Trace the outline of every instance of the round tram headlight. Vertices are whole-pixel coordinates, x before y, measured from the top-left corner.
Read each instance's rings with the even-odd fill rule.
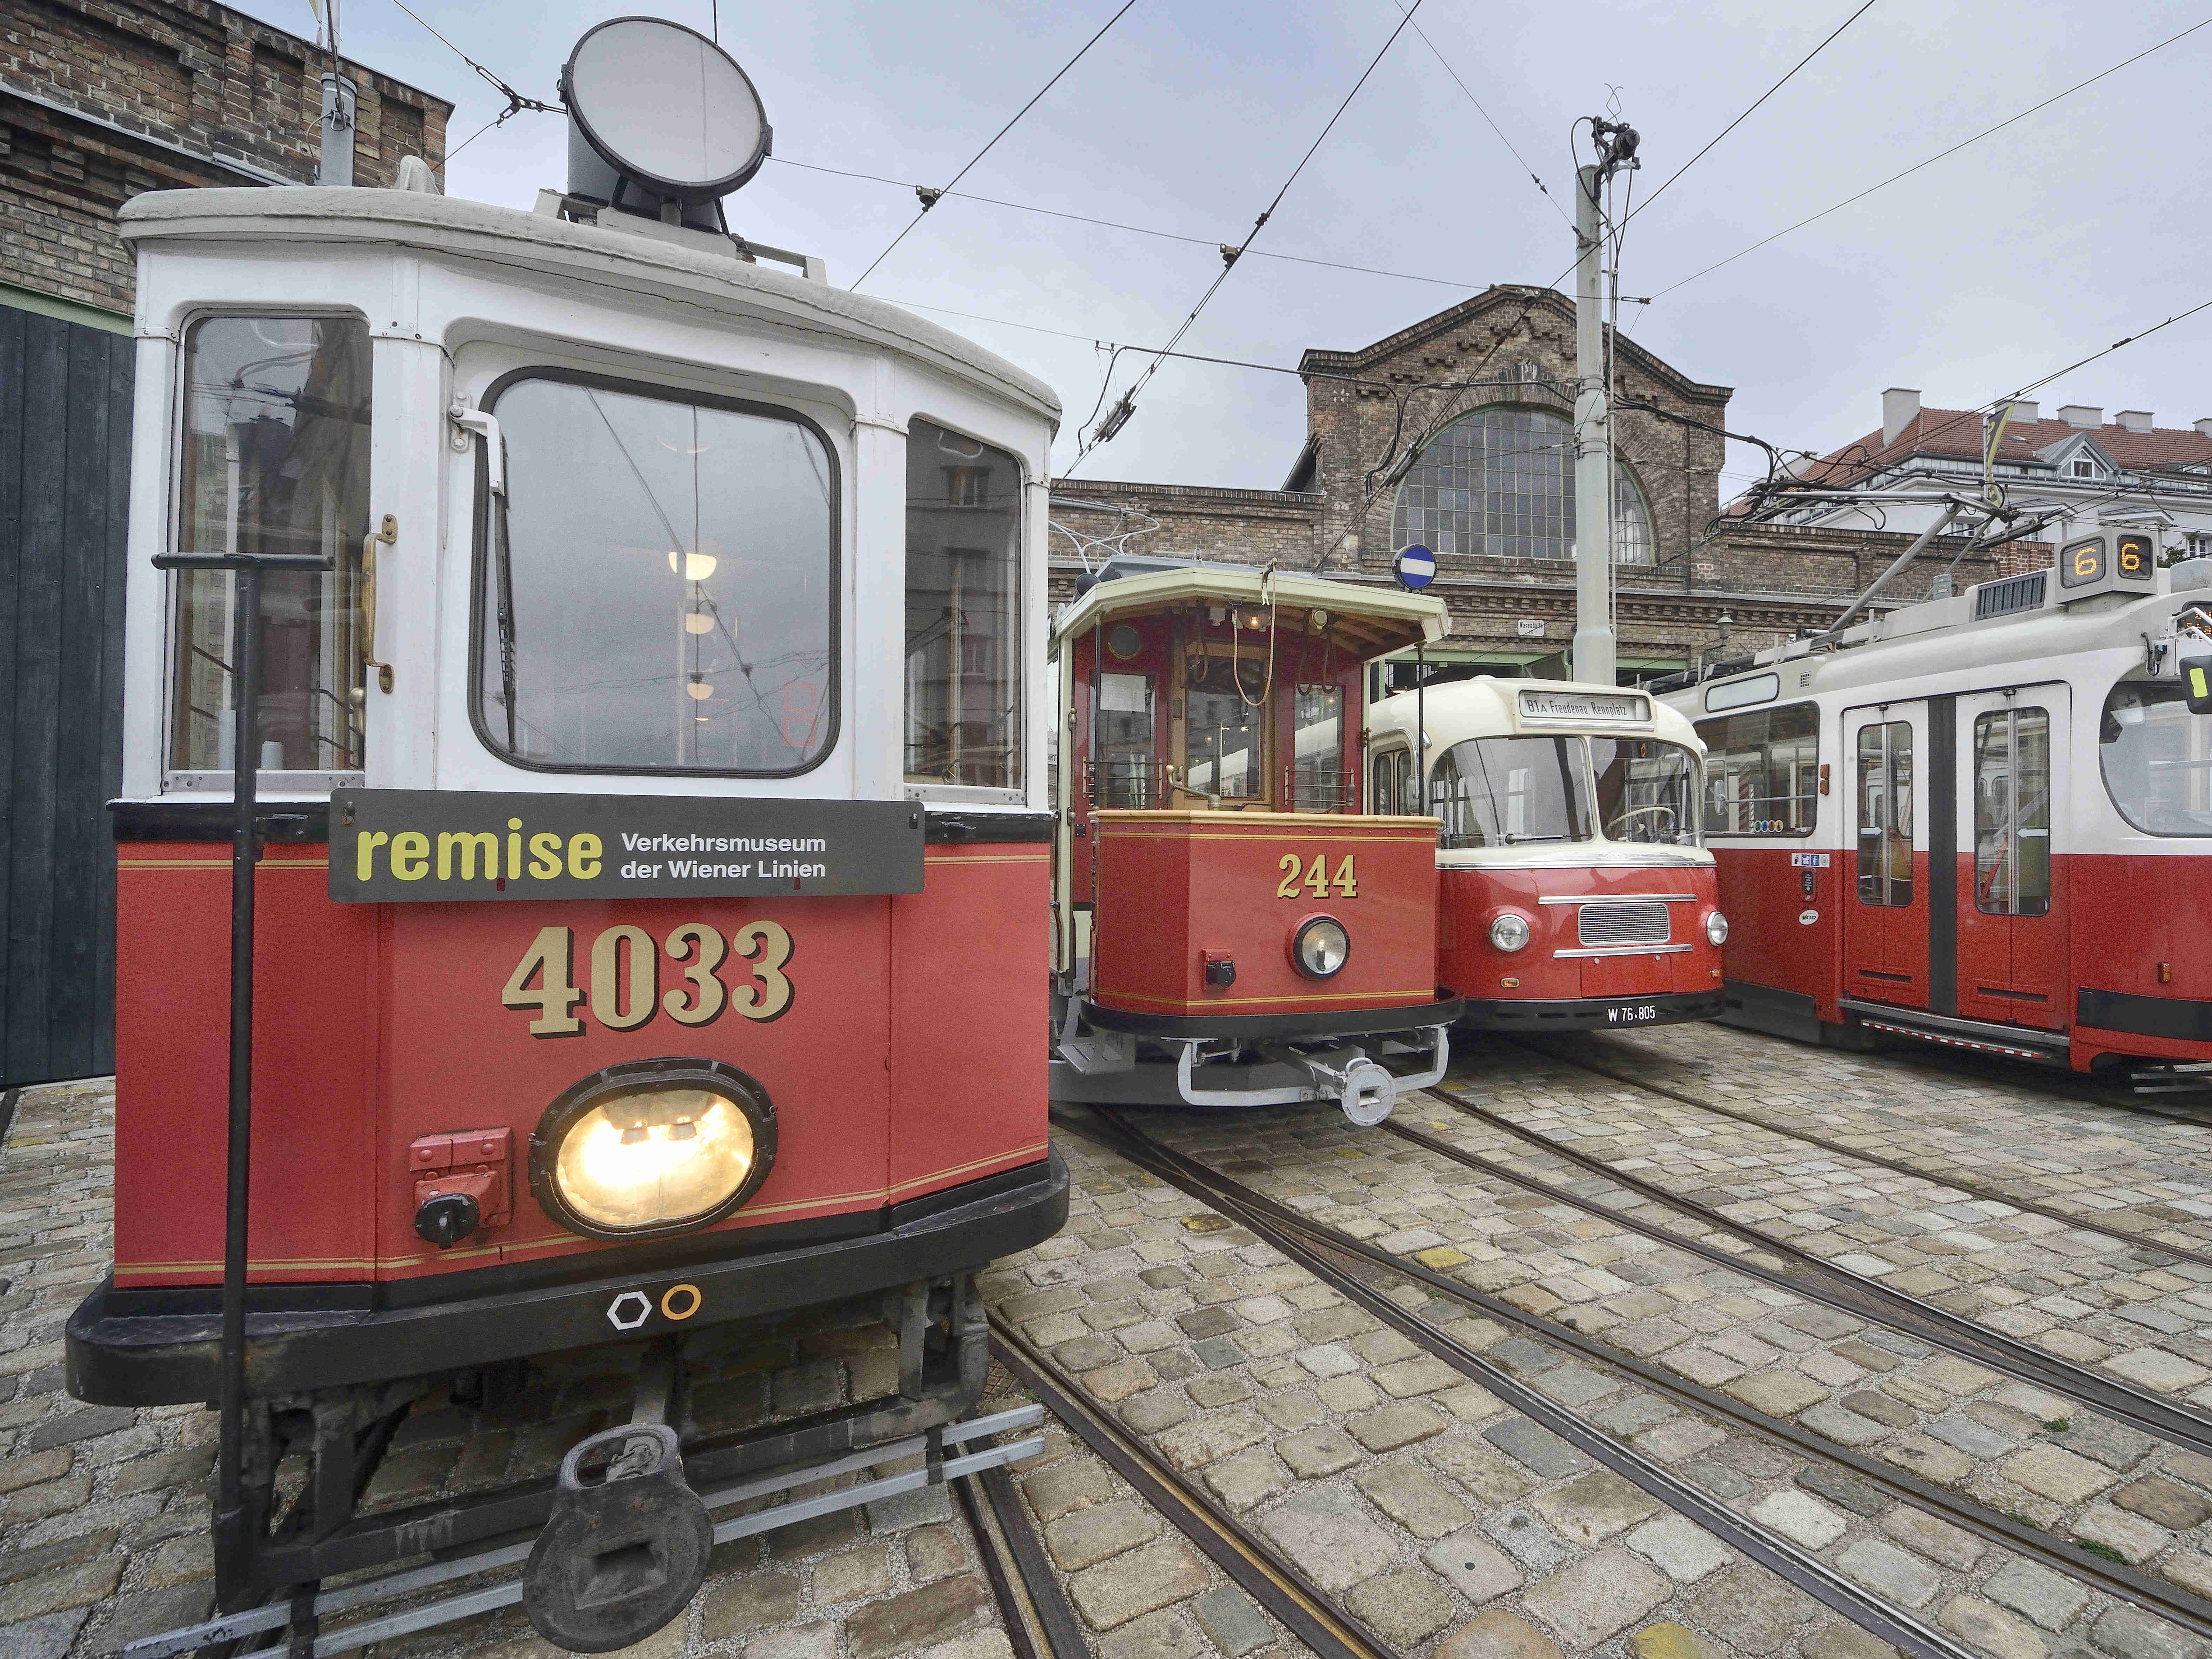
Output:
[[[624,1063],[592,1074],[565,1091],[547,1110],[531,1141],[531,1181],[540,1206],[559,1224],[589,1237],[626,1240],[691,1231],[726,1218],[758,1189],[774,1163],[776,1139],[774,1108],[762,1085],[733,1066],[714,1060],[675,1058]]]
[[[1344,967],[1349,954],[1349,933],[1342,923],[1333,917],[1320,915],[1308,919],[1300,924],[1293,935],[1291,955],[1297,968],[1310,977],[1319,979],[1332,977]]]
[[[1496,949],[1507,953],[1516,952],[1526,947],[1533,938],[1533,928],[1526,918],[1516,913],[1507,912],[1494,918],[1488,931],[1490,941]]]
[[[1704,922],[1705,934],[1710,943],[1716,947],[1723,945],[1729,935],[1729,923],[1725,915],[1717,911],[1707,913]]]

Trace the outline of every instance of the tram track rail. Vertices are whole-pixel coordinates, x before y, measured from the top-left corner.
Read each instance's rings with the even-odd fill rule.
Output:
[[[2086,1406],[2172,1444],[2212,1457],[2212,1419],[2036,1348],[2032,1345],[1881,1285],[1669,1190],[1506,1119],[1439,1084],[1426,1091],[1453,1109],[1585,1171],[1771,1255],[1784,1266],[1777,1269],[1585,1198],[1394,1121],[1379,1126],[1397,1137],[1471,1170],[1504,1179],[1796,1295],[1894,1328],[1981,1365]]]
[[[1003,1466],[951,1482],[974,1536],[1016,1659],[1090,1659],[1091,1650],[1080,1623],[1042,1548],[1030,1518]]]
[[[1194,1484],[1184,1479],[1086,1398],[1079,1384],[997,1313],[991,1314],[993,1358],[1149,1504],[1321,1659],[1400,1659],[1397,1654]]]
[[[2212,1639],[2212,1602],[1718,1392],[1301,1214],[1206,1164],[1152,1139],[1108,1109],[1091,1108],[1091,1123],[1055,1110],[1054,1126],[1115,1153],[1175,1188],[1234,1219],[1407,1338],[1535,1421],[1877,1637],[1915,1656],[1954,1656],[1968,1650],[1799,1549],[1582,1419],[1327,1258],[1335,1256],[1423,1286],[1438,1296],[1634,1380],[1680,1407],[1723,1420],[1846,1472],[1887,1495],[2198,1636]]]
[[[1785,1127],[1731,1107],[1703,1099],[1668,1086],[1516,1039],[1508,1039],[1527,1052],[1543,1059],[1651,1093],[1682,1104],[1895,1173],[1955,1190],[1983,1201],[1996,1202],[2074,1229],[2111,1237],[2139,1249],[2154,1251],[2212,1268],[2212,1249],[2201,1250],[2130,1232],[1992,1187],[1961,1175],[1943,1173],[1857,1148],[1802,1129]],[[2190,1119],[2212,1127],[2212,1116]]]

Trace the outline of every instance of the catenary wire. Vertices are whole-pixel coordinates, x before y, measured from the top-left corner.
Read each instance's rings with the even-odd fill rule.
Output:
[[[1171,350],[1189,331],[1245,252],[1264,228],[1340,118],[1401,33],[1412,22],[1424,0],[1414,0],[1412,8],[1407,10],[1255,223],[1242,242],[1232,250],[1224,247],[1224,266],[1170,337],[1165,348]],[[1118,407],[1133,408],[1135,396],[1158,371],[1162,358],[1156,356],[1122,396]],[[1102,440],[1094,427],[1091,437],[1083,444],[1064,476],[1070,476]],[[1112,365],[1111,361],[1091,417],[1094,422],[1110,384]]]
[[[1430,38],[1417,23],[1413,26],[1415,33],[1524,171],[1564,222],[1572,222],[1540,178]],[[1393,0],[1400,10],[1410,16],[1410,11],[1401,0]]]
[[[1063,219],[1093,226],[1212,248],[1221,246],[1217,240],[1127,223],[1060,210],[947,189],[939,194],[1020,212]],[[1465,290],[1480,289],[1484,283],[1432,276],[1261,250],[1253,250],[1254,257],[1422,283]],[[918,191],[926,187],[880,175],[833,167],[780,157],[769,157],[771,162],[826,174],[868,181]]]
[[[1823,210],[1778,231],[1705,268],[1656,291],[1655,300],[1708,275],[1780,239],[1857,203],[1869,196],[1970,147],[2211,25],[2212,17],[2207,17],[2183,30],[1967,137]]]
[[[944,189],[951,190],[1030,111],[1134,5],[1137,0],[1127,0],[1107,21],[954,176]],[[921,211],[894,239],[851,286],[855,292],[873,271],[897,247],[929,212],[936,198],[926,197]]]
[[[1649,208],[1667,188],[1678,180],[1769,100],[1809,63],[1877,3],[1877,0],[1865,0],[1863,3],[1716,136],[1651,192],[1638,212]],[[1623,225],[1635,213],[1624,216]]]

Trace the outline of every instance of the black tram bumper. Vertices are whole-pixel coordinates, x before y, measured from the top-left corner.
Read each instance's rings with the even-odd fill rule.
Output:
[[[1630,997],[1568,1000],[1468,1000],[1461,1023],[1466,1028],[1515,1034],[1531,1034],[1636,1029],[1717,1018],[1723,1012],[1723,994],[1718,987],[1710,991]]]
[[[1288,1013],[1243,1015],[1206,1013],[1189,1016],[1144,1013],[1112,1008],[1086,1000],[1082,1009],[1084,1020],[1094,1027],[1159,1041],[1297,1042],[1340,1037],[1395,1035],[1449,1024],[1462,1018],[1462,1000],[1445,991],[1431,1000],[1407,1005],[1346,1011],[1304,1011]]]
[[[607,1343],[659,1337],[730,1321],[770,1315],[971,1270],[1051,1237],[1065,1222],[1068,1206],[1068,1172],[1056,1151],[1042,1162],[882,1211],[879,1229],[855,1236],[721,1259],[694,1259],[673,1265],[637,1263],[584,1280],[483,1291],[415,1306],[353,1309],[258,1307],[248,1310],[246,1392],[253,1398],[401,1379]],[[90,1293],[70,1316],[65,1334],[67,1387],[73,1396],[94,1404],[139,1407],[214,1400],[219,1385],[220,1316],[215,1310],[111,1312],[112,1279]],[[743,1232],[723,1235],[742,1248]]]

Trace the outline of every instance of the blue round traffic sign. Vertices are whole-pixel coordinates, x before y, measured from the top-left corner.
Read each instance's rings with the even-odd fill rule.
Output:
[[[1411,545],[1397,553],[1394,566],[1395,573],[1400,584],[1409,590],[1418,591],[1428,586],[1434,579],[1437,567],[1434,554],[1423,545]]]

